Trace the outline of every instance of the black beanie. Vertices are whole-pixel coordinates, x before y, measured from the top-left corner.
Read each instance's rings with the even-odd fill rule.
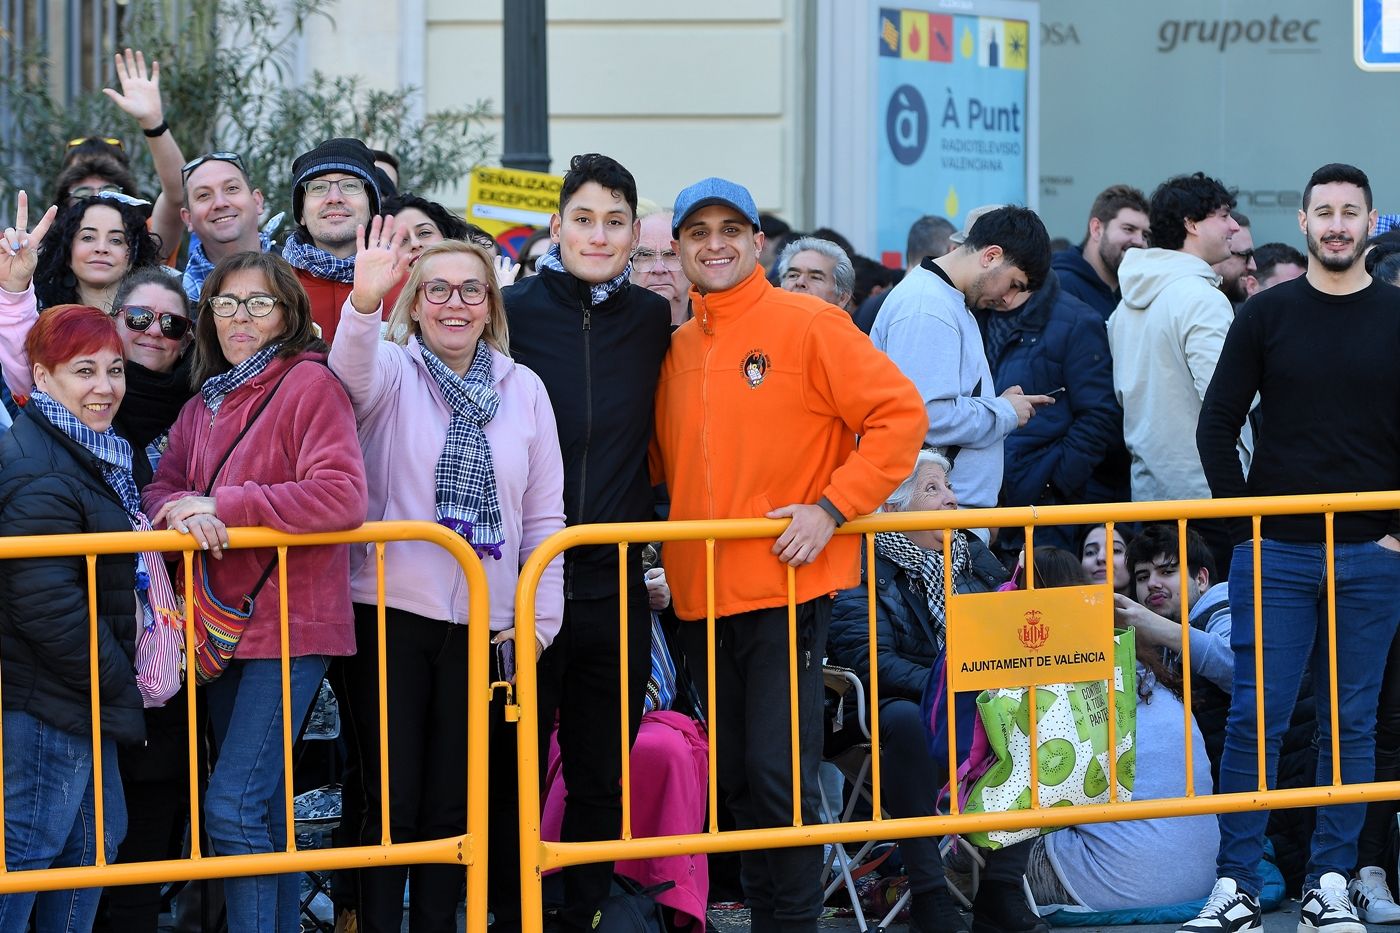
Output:
[[[297,157],[293,163],[293,217],[298,224],[302,224],[302,212],[305,194],[303,183],[321,175],[338,172],[355,175],[366,182],[371,215],[379,213],[381,197],[373,155],[361,140],[351,138],[335,138],[323,142],[313,149]]]

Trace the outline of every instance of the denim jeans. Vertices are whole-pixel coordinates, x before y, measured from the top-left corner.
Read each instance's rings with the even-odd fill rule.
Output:
[[[208,786],[205,802],[205,824],[215,856],[281,851],[286,848],[288,828],[285,821],[281,659],[234,661],[220,678],[208,687],[208,704],[218,755]],[[228,878],[224,881],[229,933],[299,933],[299,874]],[[291,720],[294,737],[298,733],[326,671],[328,660],[320,655],[291,658]]]
[[[1262,541],[1263,652],[1267,786],[1275,785],[1279,745],[1289,722],[1305,667],[1312,662],[1318,730],[1317,784],[1332,783],[1331,718],[1327,642],[1327,573],[1324,543],[1297,544],[1266,539]],[[1370,782],[1374,774],[1374,729],[1382,674],[1400,616],[1400,554],[1372,542],[1335,544],[1335,592],[1337,623],[1338,723],[1342,781],[1351,784]],[[1258,789],[1254,649],[1253,545],[1246,543],[1236,547],[1229,584],[1235,676],[1220,776],[1220,793],[1253,791]],[[1325,872],[1349,873],[1355,863],[1357,840],[1365,815],[1365,804],[1319,806],[1304,887],[1309,889]],[[1219,815],[1221,840],[1216,874],[1234,879],[1241,890],[1257,896],[1261,884],[1258,872],[1268,816],[1266,809]]]
[[[67,733],[23,711],[7,710],[3,714],[6,866],[12,871],[95,864],[96,857],[94,774],[91,736]],[[32,908],[37,933],[91,930],[102,888],[88,888],[0,895],[0,933],[23,933],[27,928]],[[114,741],[102,740],[105,858],[112,861],[126,830],[126,813]]]

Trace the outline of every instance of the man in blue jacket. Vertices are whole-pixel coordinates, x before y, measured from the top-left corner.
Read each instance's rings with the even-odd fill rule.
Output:
[[[1101,192],[1093,202],[1084,240],[1080,246],[1056,252],[1052,258],[1052,267],[1060,277],[1063,290],[1096,309],[1105,321],[1111,315],[1120,299],[1117,271],[1127,248],[1146,248],[1149,223],[1147,200],[1141,191],[1128,185],[1113,185]]]
[[[1121,437],[1121,410],[1114,396],[1111,363],[1104,322],[1098,312],[1063,289],[1053,269],[1041,287],[1019,309],[985,308],[976,312],[995,386],[1020,385],[1025,392],[1055,396],[1056,404],[1039,409],[1036,417],[1004,439],[1004,469],[999,504],[1014,506],[1113,501],[1113,492],[1092,475],[1112,443]],[[1072,526],[1049,526],[1037,530],[1036,542],[1074,549]],[[1004,529],[996,544],[1003,554],[1019,550],[1023,536],[1019,529]]]

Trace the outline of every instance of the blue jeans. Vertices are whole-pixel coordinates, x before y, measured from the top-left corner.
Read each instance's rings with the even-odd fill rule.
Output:
[[[222,676],[208,687],[208,704],[218,755],[208,786],[205,802],[205,825],[215,856],[284,851],[287,845],[284,793],[283,729],[280,659],[234,661]],[[228,926],[230,933],[299,933],[299,874],[225,878]],[[326,671],[328,660],[320,655],[291,658],[291,720],[294,737],[298,733]]]
[[[1317,784],[1325,786],[1332,782],[1331,721],[1327,642],[1327,576],[1324,543],[1297,544],[1264,539],[1261,556],[1264,644],[1263,651],[1267,787],[1275,786],[1279,747],[1293,710],[1304,669],[1312,664],[1318,731]],[[1388,651],[1400,620],[1400,554],[1372,542],[1335,544],[1339,748],[1343,783],[1367,783],[1374,777],[1374,732],[1379,691]],[[1254,649],[1253,545],[1246,543],[1235,548],[1229,584],[1235,676],[1220,773],[1220,793],[1253,791],[1258,789]],[[1304,889],[1313,887],[1324,872],[1349,873],[1355,864],[1358,836],[1365,818],[1365,804],[1319,806]],[[1241,890],[1257,896],[1261,883],[1258,872],[1268,816],[1266,809],[1219,814],[1221,840],[1216,874],[1234,879]]]
[[[11,871],[95,864],[96,853],[94,774],[91,736],[70,734],[23,711],[5,710],[3,714],[5,863]],[[38,933],[91,930],[102,888],[88,888],[0,895],[0,933],[24,933],[33,909]],[[111,862],[126,831],[126,813],[114,741],[102,740],[105,858]]]

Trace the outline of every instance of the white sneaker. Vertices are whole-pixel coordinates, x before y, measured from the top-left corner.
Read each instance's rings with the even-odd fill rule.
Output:
[[[1365,925],[1359,920],[1348,895],[1346,879],[1339,873],[1329,872],[1322,875],[1316,887],[1305,890],[1300,909],[1300,918],[1297,929],[1299,933],[1367,933]]]
[[[1184,924],[1176,933],[1245,933],[1262,930],[1262,917],[1257,899],[1238,891],[1235,881],[1229,878],[1220,878],[1216,882],[1211,894],[1198,917]]]
[[[1369,924],[1379,924],[1384,925],[1400,923],[1400,904],[1397,904],[1388,886],[1384,870],[1378,867],[1368,866],[1360,869],[1357,878],[1350,883],[1348,891],[1360,919]]]

